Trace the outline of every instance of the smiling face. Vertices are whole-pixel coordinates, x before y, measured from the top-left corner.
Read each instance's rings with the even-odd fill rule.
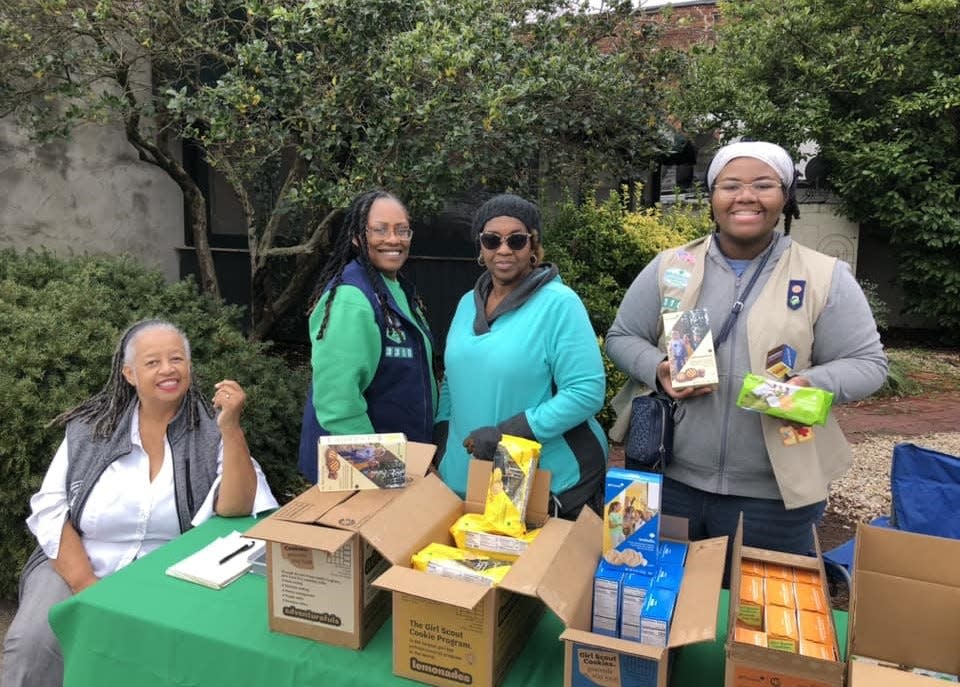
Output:
[[[366,238],[368,257],[375,268],[394,280],[408,257],[411,238],[403,238],[398,234],[409,230],[409,218],[405,207],[395,199],[386,197],[375,200],[370,208],[367,219]]]
[[[786,198],[780,177],[774,169],[765,163],[754,158],[741,157],[732,159],[721,171],[714,182],[711,198],[711,207],[719,233],[717,239],[722,252],[728,257],[735,259],[752,259],[766,247],[784,209]],[[773,183],[769,191],[758,192],[751,184],[764,181]],[[738,192],[724,192],[723,187],[737,181],[742,187]]]
[[[165,327],[159,326],[145,329],[137,333],[129,346],[123,369],[124,377],[136,390],[141,403],[157,403],[178,405],[185,395],[191,382],[189,354],[182,336],[175,330]]]
[[[500,236],[500,245],[495,249],[488,249],[481,244],[480,250],[483,261],[492,278],[495,285],[512,290],[533,268],[531,260],[535,249],[532,235],[520,250],[513,250],[507,245],[506,238],[512,234],[528,234],[527,228],[521,221],[513,217],[499,216],[491,219],[484,226],[481,232]]]

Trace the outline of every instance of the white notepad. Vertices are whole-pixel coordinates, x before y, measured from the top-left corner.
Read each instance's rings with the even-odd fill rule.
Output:
[[[229,535],[218,538],[199,551],[171,566],[166,571],[167,575],[215,589],[221,589],[242,575],[250,569],[252,560],[258,557],[265,550],[265,542],[245,537],[233,530]]]

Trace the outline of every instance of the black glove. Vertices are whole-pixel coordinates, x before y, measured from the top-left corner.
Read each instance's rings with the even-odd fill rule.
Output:
[[[440,422],[435,423],[432,435],[432,443],[437,447],[431,464],[434,469],[438,469],[441,462],[444,457],[449,430],[449,421],[444,420]]]
[[[535,441],[537,440],[530,427],[524,412],[518,414],[499,423],[498,428],[503,434],[507,434]]]
[[[462,444],[466,449],[474,458],[484,460],[492,460],[502,435],[501,431],[498,427],[492,426],[484,426],[471,431]]]

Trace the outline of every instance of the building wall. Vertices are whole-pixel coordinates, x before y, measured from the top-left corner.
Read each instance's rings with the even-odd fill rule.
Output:
[[[836,257],[848,263],[856,275],[860,233],[859,225],[850,221],[839,215],[834,210],[835,206],[828,204],[804,204],[800,203],[800,219],[793,220],[791,227],[791,235],[795,240],[803,245],[828,255]]]
[[[9,119],[0,119],[0,235],[0,249],[46,248],[58,255],[107,253],[129,255],[162,272],[169,281],[176,281],[180,276],[176,248],[182,245],[184,236],[182,194],[174,182],[155,166],[139,161],[135,150],[127,143],[120,126],[84,127],[75,133],[72,140],[40,146],[28,140],[21,130]]]

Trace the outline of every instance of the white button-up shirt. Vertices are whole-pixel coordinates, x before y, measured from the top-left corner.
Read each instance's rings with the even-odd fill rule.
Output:
[[[103,577],[116,571],[180,534],[174,492],[173,459],[169,441],[164,440],[163,466],[153,480],[149,479],[149,457],[142,445],[139,432],[139,409],[133,413],[130,432],[133,450],[110,464],[91,491],[81,516],[82,541],[96,576]],[[68,513],[66,478],[68,463],[68,442],[65,436],[46,474],[40,489],[31,499],[31,514],[25,521],[49,559],[57,559],[62,530]],[[217,477],[191,523],[196,526],[214,515],[214,499],[222,477],[223,445],[221,440],[217,455]],[[254,459],[257,485],[253,514],[279,506],[260,467]]]

